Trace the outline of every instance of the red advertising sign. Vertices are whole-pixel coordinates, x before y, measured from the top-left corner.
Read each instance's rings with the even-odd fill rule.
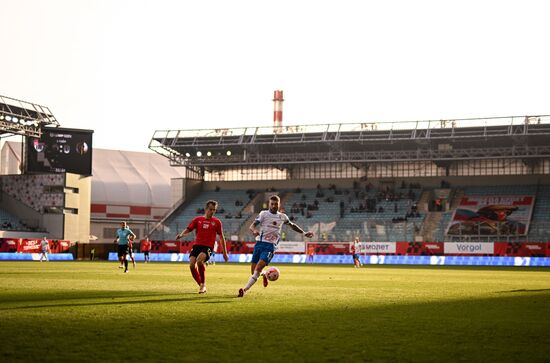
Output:
[[[228,241],[226,242],[228,253],[231,254],[248,254],[252,253],[255,245],[255,241],[246,241],[242,242],[236,241]]]
[[[494,256],[507,256],[530,257],[543,257],[550,256],[549,253],[548,246],[550,246],[550,243],[517,242],[506,242],[502,243],[495,243]]]
[[[41,240],[39,239],[30,239],[32,240],[25,239],[21,239],[18,248],[18,252],[21,253],[41,253],[41,246],[40,244]]]
[[[180,248],[181,242],[179,241],[152,241],[151,244],[151,252],[154,253],[180,253]]]
[[[1,238],[0,241],[0,252],[5,252],[3,253],[9,252],[13,253],[14,252],[18,252],[19,239]]]
[[[190,253],[192,249],[193,243],[192,241],[181,241],[180,244],[180,248],[179,253]]]
[[[309,250],[313,245],[314,254],[338,254],[336,255],[350,254],[350,242],[337,242],[329,243],[309,242],[307,250]]]
[[[441,242],[397,242],[397,255],[410,255],[415,256],[438,255],[444,255],[444,244]]]

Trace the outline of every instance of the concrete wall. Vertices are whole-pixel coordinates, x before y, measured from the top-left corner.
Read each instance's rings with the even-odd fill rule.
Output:
[[[48,233],[40,232],[29,232],[7,231],[0,231],[0,238],[12,238],[16,239],[20,238],[27,239],[41,239],[45,236],[48,237],[49,235]],[[48,239],[56,239],[51,237]]]
[[[193,198],[197,195],[202,191],[204,182],[199,180],[195,180],[180,178],[172,178],[171,181],[172,203],[172,207],[176,206],[177,204]]]
[[[91,194],[91,177],[74,174],[70,173],[66,173],[65,186],[65,203],[64,224],[64,235],[63,239],[75,242],[88,243],[90,234],[90,216]],[[74,210],[76,213],[70,213],[69,210]]]
[[[90,234],[99,238],[95,243],[112,243],[115,237],[114,233],[110,233],[106,234],[104,232],[106,228],[111,229],[116,229],[120,228],[120,224],[121,220],[95,220],[90,223]],[[144,238],[147,231],[148,231],[156,225],[156,222],[150,221],[140,221],[126,220],[129,226],[138,236],[138,238]]]
[[[181,178],[172,178],[170,182],[171,186],[171,204],[174,205],[182,200],[185,194],[185,182],[184,184],[185,179]]]
[[[49,233],[46,235],[51,239],[68,239],[64,237],[64,214],[43,214],[43,223],[45,228]]]
[[[21,150],[20,150],[22,143],[5,142],[2,147],[0,154],[0,175],[10,175],[21,174],[20,167],[20,162],[19,155],[21,154]],[[20,149],[18,150],[14,150],[14,146]]]

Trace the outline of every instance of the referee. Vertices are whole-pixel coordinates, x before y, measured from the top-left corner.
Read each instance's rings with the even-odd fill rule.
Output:
[[[127,225],[126,221],[123,221],[120,228],[116,231],[116,236],[114,241],[118,246],[118,258],[121,264],[124,263],[124,269],[125,267],[124,273],[128,273],[128,263],[127,258],[129,243],[129,237],[136,238],[136,236]]]

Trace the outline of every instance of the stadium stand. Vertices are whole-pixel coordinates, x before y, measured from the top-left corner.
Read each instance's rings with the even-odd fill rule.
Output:
[[[255,194],[242,190],[238,191],[232,190],[211,190],[209,191],[204,191],[196,197],[183,205],[173,213],[164,223],[162,228],[154,232],[151,237],[153,239],[173,239],[175,235],[186,227],[194,217],[204,214],[204,209],[206,201],[215,199],[218,203],[218,210],[216,216],[222,221],[224,230],[225,237],[229,239],[234,235],[238,234],[239,229],[243,224],[252,214],[246,211],[247,207]]]
[[[313,231],[323,241],[345,240],[357,236],[366,240],[383,240],[399,241],[412,239],[421,225],[424,215],[413,210],[417,199],[409,197],[420,195],[420,189],[404,188],[390,193],[389,190],[381,191],[371,186],[368,192],[362,191],[367,187],[345,188],[328,185],[324,187],[312,189],[283,189],[272,192],[281,196],[283,211],[288,214],[289,218],[306,229]],[[206,200],[213,199],[219,202],[217,217],[223,221],[226,236],[236,236],[240,239],[252,238],[247,233],[247,228],[242,229],[244,222],[251,222],[250,217],[255,215],[249,205],[236,206],[237,201],[252,200],[250,191],[242,190],[222,190],[218,191],[204,191],[175,212],[164,223],[162,228],[156,231],[151,237],[155,239],[163,239],[184,228],[194,216],[200,214]],[[301,240],[302,236],[291,230],[286,230],[286,240]],[[258,210],[266,207],[261,199]],[[366,204],[370,204],[370,209],[365,208]],[[240,213],[242,218],[235,218]]]
[[[37,227],[35,223],[29,223],[22,220],[8,211],[0,208],[0,230],[5,231],[30,232],[45,232],[45,229]]]
[[[550,185],[539,185],[536,195],[537,197],[535,204],[533,215],[529,232],[529,239],[533,241],[550,241]]]
[[[550,147],[548,143],[550,132],[550,116],[537,115],[478,119],[332,124],[185,130],[159,130],[154,133],[149,148],[168,158],[173,165],[185,166],[187,173],[186,177],[201,181],[207,190],[209,182],[254,181],[258,190],[276,180],[290,182],[279,188],[286,212],[302,226],[316,231],[321,240],[349,240],[356,236],[365,241],[444,241],[449,238],[447,230],[452,220],[458,232],[451,238],[466,240],[473,238],[467,227],[486,233],[491,227],[499,231],[497,237],[520,242],[529,238],[544,238],[547,234],[543,221],[547,221],[544,189],[535,186],[545,184],[550,174]],[[503,235],[506,228],[511,229],[513,224],[494,223],[471,220],[459,225],[453,216],[464,196],[500,195],[513,193],[536,194],[532,223],[532,236],[525,236],[520,227],[511,235]],[[241,238],[250,239],[241,229],[233,231]],[[324,196],[317,196],[316,184],[321,184]],[[288,231],[287,240],[302,237]],[[461,207],[461,213],[478,213]],[[487,237],[478,232],[480,241]]]
[[[157,240],[170,239],[187,225],[192,218],[203,213],[202,209],[206,200],[213,199],[219,202],[217,217],[223,221],[226,237],[241,240],[249,240],[253,238],[248,232],[248,227],[259,210],[266,207],[265,201],[270,194],[278,194],[281,198],[283,211],[295,222],[305,229],[314,231],[319,241],[348,241],[358,236],[362,241],[447,241],[473,238],[450,236],[446,234],[456,208],[450,203],[446,211],[420,211],[420,196],[426,193],[432,195],[439,189],[434,187],[423,187],[418,184],[390,189],[386,186],[376,186],[369,183],[358,182],[352,188],[343,184],[339,186],[328,184],[306,189],[288,189],[282,188],[272,192],[243,190],[208,190],[202,192],[175,211],[150,237]],[[528,236],[498,236],[503,240],[513,240],[550,241],[550,186],[537,185],[517,185],[483,186],[470,185],[451,188],[454,198],[533,195],[535,200]],[[424,238],[422,231],[426,229],[427,217],[430,213],[437,215],[438,219],[429,238]],[[303,236],[287,228],[284,234],[285,240],[302,241]],[[242,218],[233,218],[240,212]],[[242,205],[236,205],[236,201],[242,201]],[[479,239],[484,236],[474,236]]]
[[[277,130],[269,126],[235,129],[156,131],[149,147],[159,154],[94,149],[90,207],[91,234],[101,242],[110,242],[120,220],[128,220],[140,238],[147,236],[155,240],[170,240],[203,210],[206,200],[213,199],[219,202],[217,217],[223,221],[226,238],[238,241],[252,240],[248,227],[271,193],[277,193],[282,198],[282,207],[291,219],[307,230],[314,231],[317,242],[349,241],[356,237],[363,241],[413,242],[432,241],[550,241],[550,164],[548,140],[550,133],[550,116],[536,117],[402,123],[303,125]],[[21,144],[6,142],[2,151],[2,171],[11,175],[1,176],[1,190],[7,201],[11,197],[40,214],[70,210],[67,199],[76,200],[63,174],[12,175],[21,164]],[[464,198],[491,198],[495,196],[534,196],[527,221],[529,233],[500,233],[494,236],[468,234],[462,230],[457,234],[449,234],[449,224],[457,224],[456,212],[476,214],[460,206]],[[289,241],[303,241],[303,236],[286,228],[283,237]],[[17,228],[26,228],[20,215],[3,217]]]
[[[19,219],[7,211],[3,209],[0,209],[0,229],[3,230],[25,230],[26,228],[24,227]]]
[[[64,175],[58,174],[38,174],[36,175],[18,175],[2,176],[2,191],[31,208],[40,213],[44,213],[45,209],[52,208],[59,208],[63,207],[64,199],[64,192],[63,188],[64,182]]]

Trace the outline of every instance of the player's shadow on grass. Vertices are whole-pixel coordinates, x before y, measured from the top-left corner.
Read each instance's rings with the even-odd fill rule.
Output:
[[[509,290],[496,292],[499,293],[524,293],[541,292],[545,292],[550,291],[550,288],[546,289],[523,289]]]
[[[136,298],[171,295],[163,292],[133,291],[98,290],[90,291],[64,291],[62,290],[54,293],[50,292],[36,292],[32,294],[27,293],[12,293],[2,294],[2,303],[30,303],[35,302],[58,301],[76,300],[97,299],[122,298]]]
[[[113,301],[90,302],[86,303],[61,303],[53,304],[31,305],[2,308],[0,308],[0,311],[21,310],[48,308],[80,307],[117,305],[118,306],[134,304],[154,304],[172,302],[186,302],[200,300],[206,298],[203,296],[199,296],[196,294],[184,294],[190,296],[183,296],[179,293],[176,298],[150,299],[128,300],[119,300],[130,298],[133,296],[123,297],[111,297]],[[218,300],[205,300],[205,302],[212,303],[227,303],[234,299],[226,298],[218,298]]]
[[[230,298],[224,298],[224,300],[205,300],[200,303],[209,304],[223,304],[230,303],[235,299],[232,297]]]

